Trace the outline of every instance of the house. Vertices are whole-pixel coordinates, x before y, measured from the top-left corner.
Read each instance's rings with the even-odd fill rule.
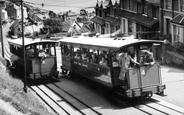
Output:
[[[114,4],[114,6],[111,0],[105,0],[107,1],[107,5],[106,8],[107,6],[105,17],[104,19],[105,23],[105,34],[110,34],[120,29],[120,24],[121,26],[120,22],[121,23],[120,19],[121,18],[115,15],[116,9],[117,8],[119,7],[119,3],[116,1]]]
[[[101,2],[97,1],[95,9],[95,12],[96,16],[90,20],[94,22],[94,25],[96,29],[96,33],[97,32],[101,34],[105,34],[105,29],[104,31],[105,27],[105,21],[103,20],[104,16],[103,17],[104,11],[102,7],[102,3],[104,2],[100,1]]]
[[[160,32],[167,35],[171,35],[171,43],[180,42],[184,43],[184,1],[182,0],[161,0],[160,7],[161,11],[160,13],[161,17]]]
[[[34,22],[43,22],[45,20],[50,18],[48,13],[35,13],[33,17]]]
[[[4,21],[8,19],[8,15],[6,10],[2,9],[1,16],[1,20]]]
[[[80,15],[76,13],[71,11],[66,11],[68,12],[63,13],[63,20],[66,21],[71,25],[76,21],[78,16]]]
[[[21,34],[22,30],[22,25],[20,24],[23,24],[19,21],[15,21],[10,27],[11,34],[14,36],[20,36],[22,33]],[[39,34],[40,30],[40,27],[35,25],[28,25],[30,26],[25,26],[24,29],[24,35],[29,35],[35,33],[33,32],[38,32]]]
[[[121,33],[126,34],[132,34],[143,39],[151,39],[159,30],[159,20],[160,22],[159,12],[160,0],[120,0],[120,9],[119,7],[116,11],[116,16],[120,17],[121,19]]]
[[[21,22],[17,20],[10,26],[9,30],[10,28],[11,35],[16,36],[18,36],[16,35],[20,33],[22,28],[21,23]]]
[[[21,7],[16,5],[17,4],[14,4],[10,2],[8,3],[7,4],[7,5],[5,9],[7,11],[8,15],[8,17],[16,19],[22,19]],[[25,7],[23,7],[23,15],[25,20],[28,16],[27,12],[27,8]]]

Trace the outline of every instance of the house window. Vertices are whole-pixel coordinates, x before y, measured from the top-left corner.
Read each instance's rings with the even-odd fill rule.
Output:
[[[147,7],[148,7],[146,3],[143,9],[143,13],[147,15]]]
[[[133,6],[134,8],[133,4],[133,0],[129,0],[129,10],[132,10],[133,12]]]
[[[130,0],[124,0],[124,7],[125,9],[129,9],[129,3],[128,5],[129,1]]]
[[[181,11],[184,12],[184,0],[181,0]]]
[[[156,6],[152,6],[152,15],[154,18],[158,18],[159,12],[159,8]]]
[[[132,34],[132,28],[133,30],[132,25],[132,21],[128,20],[128,33]]]
[[[166,0],[166,9],[167,9],[171,10],[172,6],[172,0]]]
[[[114,25],[111,24],[110,27],[110,33],[111,33],[115,32],[114,27],[115,29]]]
[[[170,19],[166,19],[166,34],[170,34],[171,33],[170,28]]]
[[[173,30],[174,38],[174,42],[179,42],[180,34],[180,28],[177,26],[173,25]]]

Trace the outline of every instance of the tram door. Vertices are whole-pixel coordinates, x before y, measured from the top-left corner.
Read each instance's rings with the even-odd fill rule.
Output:
[[[61,48],[62,62],[62,68],[68,70],[72,69],[71,68],[71,46],[67,45],[62,45]]]

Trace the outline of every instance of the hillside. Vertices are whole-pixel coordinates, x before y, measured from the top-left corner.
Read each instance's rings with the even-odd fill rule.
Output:
[[[33,91],[28,88],[28,92],[26,94],[23,90],[23,82],[20,80],[12,77],[9,73],[4,64],[5,63],[4,59],[0,58],[0,114],[7,115],[14,115],[18,113],[18,114],[40,115],[54,115],[54,113],[43,104],[45,103],[42,103]]]

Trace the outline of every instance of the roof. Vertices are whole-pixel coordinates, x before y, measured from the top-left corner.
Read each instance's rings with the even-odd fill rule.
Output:
[[[117,11],[116,14],[118,16],[124,17],[129,19],[133,21],[135,21],[140,24],[150,28],[158,22],[158,20],[148,17],[142,16],[142,14],[139,14],[130,12],[123,10],[121,10],[121,9]]]
[[[98,24],[103,25],[105,23],[104,20],[97,16],[96,16],[90,20]]]
[[[69,37],[67,37],[60,40],[58,41],[64,44],[66,43],[68,44],[83,45],[85,47],[93,46],[98,48],[95,49],[99,49],[99,47],[106,49],[112,49],[117,50],[122,47],[124,47],[130,45],[142,43],[163,43],[162,41],[154,40],[145,40],[133,39],[135,38],[134,36],[124,37],[120,40],[115,40],[109,37],[110,38],[104,38],[88,37],[81,36],[77,38]]]
[[[171,21],[171,23],[176,23],[177,24],[184,25],[184,14],[178,14],[178,15],[174,17]]]
[[[44,20],[49,18],[51,17],[47,14],[35,14],[36,16],[42,20]]]
[[[25,38],[24,40],[24,44],[25,46],[37,43],[50,43],[48,42],[53,43],[57,43],[57,41],[42,39],[42,40],[38,38],[39,39],[34,39],[34,40],[30,38]],[[18,38],[19,39],[9,39],[8,43],[9,41],[9,45],[10,44],[14,45],[18,47],[22,47],[22,39]]]
[[[113,17],[107,16],[104,20],[114,25],[120,25],[120,19],[115,18]]]

